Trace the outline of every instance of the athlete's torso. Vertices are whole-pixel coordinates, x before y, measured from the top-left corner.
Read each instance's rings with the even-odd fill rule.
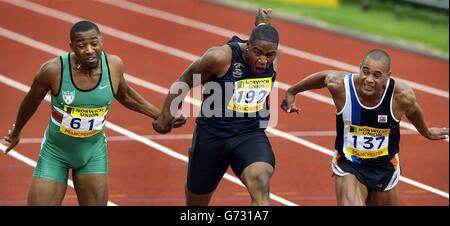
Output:
[[[232,57],[230,66],[226,74],[222,77],[209,80],[205,84],[204,98],[200,115],[196,121],[198,126],[206,128],[211,133],[221,137],[228,137],[256,130],[264,130],[267,126],[269,118],[268,98],[276,78],[276,73],[272,65],[268,68],[264,74],[253,74],[249,65],[244,61],[239,44],[242,40],[234,36],[228,43],[232,51]]]
[[[58,94],[51,95],[52,113],[50,122],[46,132],[46,140],[62,149],[87,148],[100,139],[104,139],[104,129],[106,121],[106,116],[113,100],[113,95],[109,69],[105,52],[102,52],[101,57],[101,73],[97,84],[92,89],[86,90],[79,89],[75,84],[72,75],[70,60],[70,54],[66,54],[60,57],[61,63],[61,80]]]
[[[399,141],[400,137],[399,128],[399,120],[394,117],[392,110],[392,103],[395,81],[391,78],[388,80],[385,91],[381,100],[375,107],[366,107],[359,101],[353,81],[353,75],[346,75],[344,79],[346,95],[346,101],[343,108],[336,116],[336,125],[337,135],[335,143],[335,148],[341,156],[352,162],[357,163],[371,165],[379,165],[390,161],[399,150]]]

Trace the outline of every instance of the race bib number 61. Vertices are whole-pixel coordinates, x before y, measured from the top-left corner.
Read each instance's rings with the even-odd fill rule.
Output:
[[[69,136],[83,138],[92,136],[102,131],[105,121],[105,117],[107,113],[107,107],[95,108],[82,108],[67,106],[67,104],[64,108],[64,113],[62,122],[60,128],[60,132]]]

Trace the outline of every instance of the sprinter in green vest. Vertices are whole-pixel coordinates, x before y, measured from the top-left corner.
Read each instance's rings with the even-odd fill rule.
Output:
[[[121,104],[130,109],[156,119],[160,113],[159,109],[148,102],[132,88],[128,86],[124,76],[124,66],[122,60],[117,56],[105,53],[102,49],[102,36],[97,26],[89,21],[81,21],[73,25],[70,32],[70,45],[72,52],[63,55],[52,59],[43,64],[36,76],[30,90],[24,99],[20,107],[15,124],[5,137],[6,141],[10,143],[6,153],[16,146],[19,142],[21,130],[34,113],[47,93],[51,90],[51,99],[52,109],[51,118],[43,139],[37,165],[34,172],[28,196],[28,205],[61,205],[66,192],[69,169],[72,169],[73,180],[78,200],[80,205],[106,205],[108,200],[108,166],[106,145],[105,126],[105,118],[110,108],[113,98],[117,99]],[[181,117],[173,121],[171,127],[180,127],[186,120]]]

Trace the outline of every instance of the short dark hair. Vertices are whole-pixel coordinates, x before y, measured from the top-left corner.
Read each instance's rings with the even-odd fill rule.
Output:
[[[74,24],[71,29],[70,32],[70,38],[71,42],[73,42],[75,38],[75,34],[79,32],[83,32],[88,31],[93,29],[97,31],[99,35],[101,34],[99,29],[97,25],[90,21],[83,20],[85,21],[80,21]]]
[[[389,54],[383,50],[378,49],[374,49],[366,53],[362,62],[364,63],[368,61],[369,60],[381,61],[384,63],[385,67],[385,72],[389,72],[390,70],[391,60]]]
[[[278,32],[275,28],[270,25],[259,25],[254,28],[251,34],[249,41],[252,45],[255,41],[263,40],[264,41],[275,43],[278,45],[279,41],[279,37]]]

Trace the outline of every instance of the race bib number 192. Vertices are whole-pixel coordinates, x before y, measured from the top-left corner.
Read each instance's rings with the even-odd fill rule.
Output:
[[[257,112],[264,108],[265,101],[271,90],[272,84],[272,78],[257,78],[253,79],[247,79],[234,82],[234,93],[228,105],[228,109],[236,112],[249,113],[253,112]]]

